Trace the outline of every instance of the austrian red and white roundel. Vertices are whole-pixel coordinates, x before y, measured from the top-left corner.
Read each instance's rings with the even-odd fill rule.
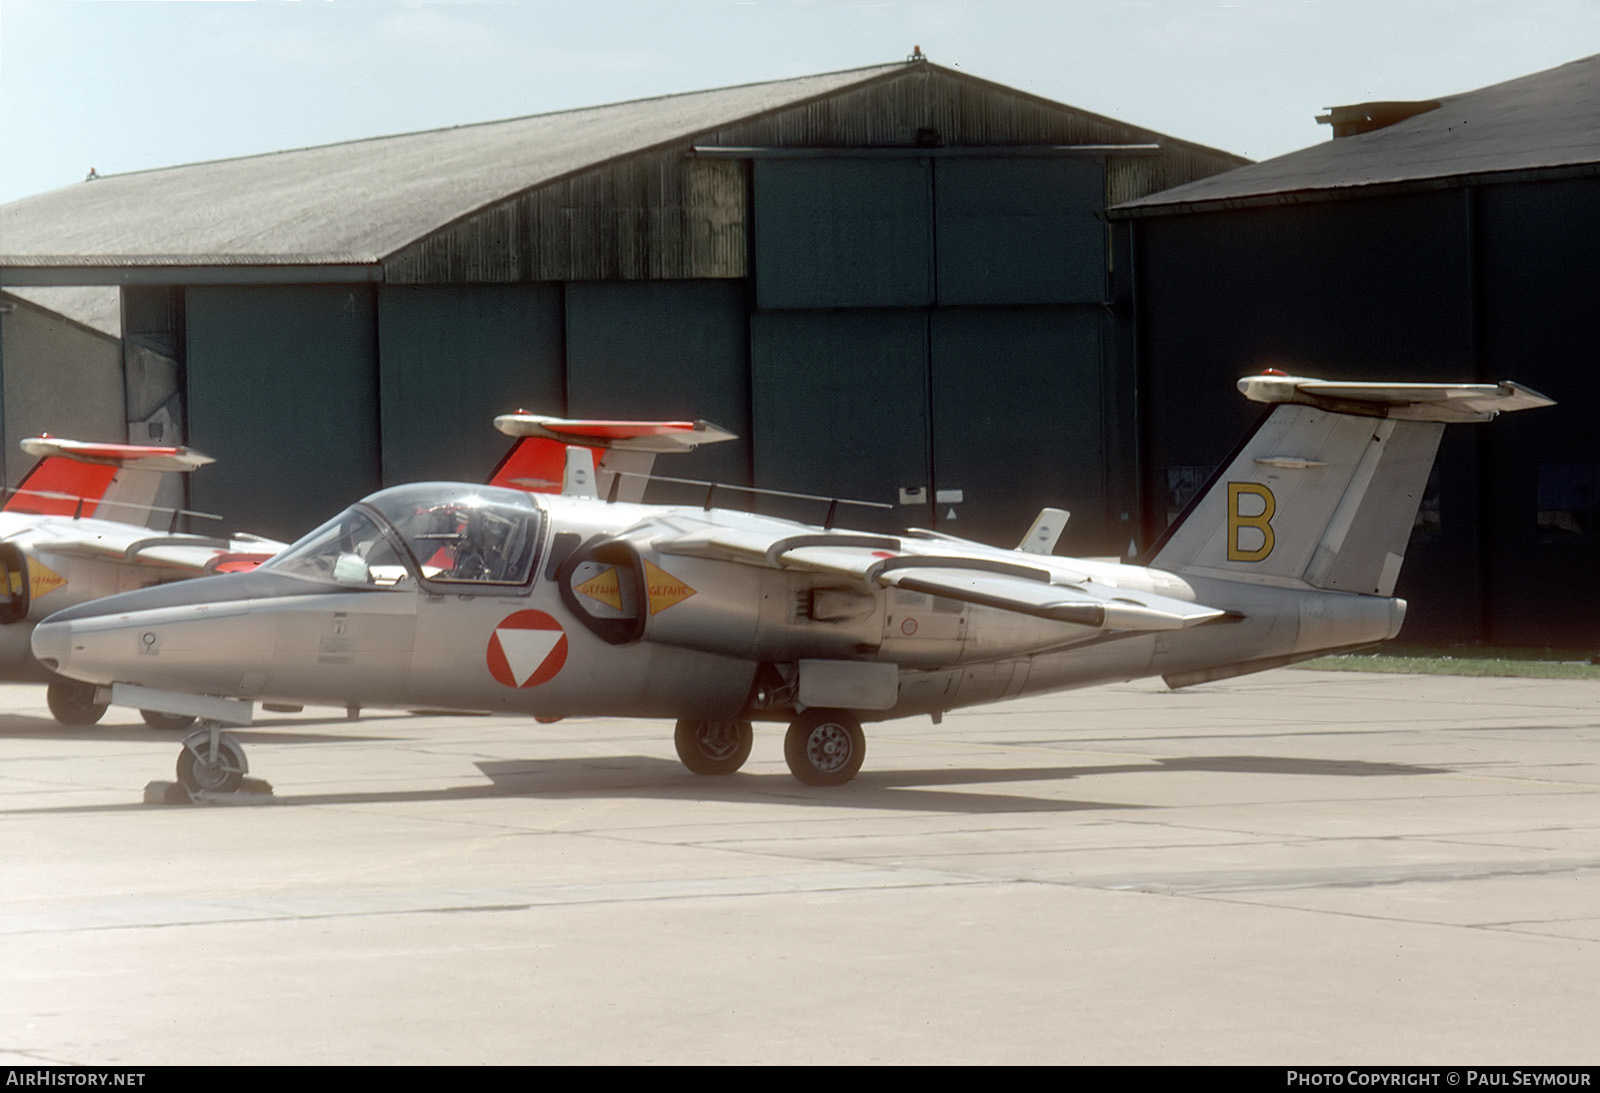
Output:
[[[486,655],[488,671],[499,682],[507,687],[522,688],[540,685],[555,677],[566,662],[569,644],[563,629],[553,617],[539,610],[522,610],[509,615],[497,626],[488,643]]]

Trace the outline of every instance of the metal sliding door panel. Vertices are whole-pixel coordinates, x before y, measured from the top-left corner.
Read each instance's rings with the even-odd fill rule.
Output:
[[[1017,309],[941,309],[933,312],[931,344],[934,478],[937,528],[943,532],[1014,547],[1043,506],[1063,507],[1073,512],[1061,547],[1069,553],[1100,553],[1120,550],[1116,531],[1106,526],[1105,451],[1102,412],[1101,314],[1092,308],[1025,308]]]
[[[953,158],[937,159],[935,174],[938,303],[942,305],[1097,303],[1106,298],[1107,236],[1103,215],[1105,184],[1099,160],[1061,158]]]
[[[758,159],[755,163],[755,270],[759,308],[920,307],[932,303],[932,236],[930,228],[930,162],[914,158],[868,159],[817,159]]]
[[[280,538],[293,538],[379,485],[375,294],[365,286],[263,286],[259,287],[190,287],[186,297],[187,364],[186,375],[190,443],[219,461],[191,480],[191,498],[198,509],[228,514],[231,525]]]
[[[542,285],[466,285],[384,286],[379,293],[379,340],[382,352],[381,401],[383,480],[388,484],[431,479],[482,481],[512,443],[493,428],[492,417],[519,409],[559,415],[566,412],[560,286]]]
[[[927,522],[928,508],[920,500],[900,506],[901,490],[924,490],[928,483],[927,386],[927,313],[910,311],[758,313],[751,318],[753,429],[756,482],[759,486],[896,504],[891,512],[843,507],[837,520],[841,525],[885,529]],[[811,504],[767,506],[767,510],[814,521],[821,520],[825,506]]]

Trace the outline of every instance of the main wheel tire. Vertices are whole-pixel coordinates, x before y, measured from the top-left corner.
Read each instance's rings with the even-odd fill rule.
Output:
[[[748,720],[729,720],[715,721],[682,719],[675,724],[675,746],[681,761],[691,772],[702,775],[730,774],[740,769],[750,754],[753,741],[753,726]]]
[[[106,712],[108,705],[95,702],[95,686],[72,680],[54,680],[47,686],[47,703],[54,717],[64,725],[83,727],[96,724]]]
[[[794,777],[805,784],[819,786],[839,785],[851,780],[860,769],[865,757],[865,737],[859,721],[853,714],[843,710],[812,709],[804,712],[790,726],[785,737],[785,758]]]
[[[214,753],[212,747],[211,732],[208,728],[195,731],[186,738],[176,764],[177,780],[191,792],[230,793],[239,788],[248,769],[242,747],[234,738],[225,733],[218,735]]]
[[[141,709],[140,714],[145,723],[153,729],[172,731],[178,731],[189,727],[197,719],[192,715],[183,715],[166,713],[158,711]]]

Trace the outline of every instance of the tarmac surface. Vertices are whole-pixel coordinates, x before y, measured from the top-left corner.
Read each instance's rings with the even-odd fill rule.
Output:
[[[1600,683],[1279,671],[1171,693],[1156,681],[1115,685],[868,727],[867,768],[847,787],[814,790],[792,781],[783,763],[781,726],[759,726],[752,760],[736,776],[697,778],[677,765],[668,723],[575,719],[548,726],[480,717],[276,715],[242,733],[253,772],[276,789],[255,805],[145,805],[145,783],[171,778],[179,740],[115,708],[95,729],[63,729],[48,718],[42,687],[0,686],[0,1064],[495,1063],[947,1063],[1594,1064],[1600,1055]]]

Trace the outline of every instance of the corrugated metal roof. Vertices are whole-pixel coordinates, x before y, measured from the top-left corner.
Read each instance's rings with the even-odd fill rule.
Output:
[[[710,131],[739,118],[762,114],[906,70],[905,63],[840,72],[177,167],[107,176],[0,206],[0,266],[301,265],[368,264],[486,204],[596,164]]]
[[[1191,183],[1118,206],[1115,213],[1132,216],[1184,212],[1290,200],[1294,194],[1312,198],[1355,188],[1435,184],[1456,178],[1600,165],[1600,54],[1545,71],[1470,92],[1439,98],[1440,107],[1374,131],[1342,138]]]

